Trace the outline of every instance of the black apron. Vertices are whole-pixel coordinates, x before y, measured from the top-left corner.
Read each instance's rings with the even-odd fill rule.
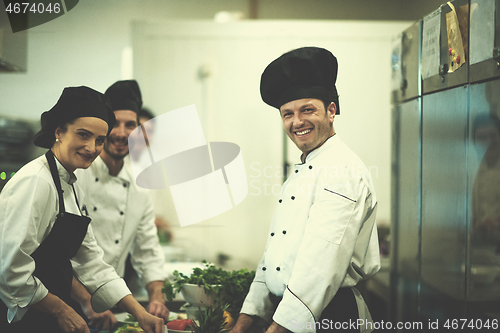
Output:
[[[73,276],[73,272],[70,259],[76,255],[85,237],[91,219],[86,216],[75,215],[65,212],[63,193],[57,168],[53,153],[50,149],[45,155],[49,165],[52,177],[58,192],[59,206],[59,213],[49,234],[31,255],[35,262],[36,267],[33,275],[40,279],[49,291],[60,298],[67,304],[73,302],[70,295]],[[32,308],[28,310],[20,321],[8,324],[7,319],[7,306],[0,300],[0,332],[7,333],[54,332],[61,332],[56,319],[48,314]],[[76,193],[73,187],[74,194],[76,200]]]

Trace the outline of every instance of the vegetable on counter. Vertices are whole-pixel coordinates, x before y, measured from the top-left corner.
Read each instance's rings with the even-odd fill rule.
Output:
[[[199,323],[195,322],[191,329],[193,333],[219,333],[227,330],[227,324],[226,320],[227,316],[224,315],[229,304],[223,306],[219,303],[213,307],[211,306],[206,307],[204,310],[199,309],[197,313],[198,322]]]
[[[144,332],[144,330],[140,327],[138,323],[133,323],[135,324],[126,324],[120,327],[113,332],[115,333],[131,333]]]
[[[194,324],[194,322],[190,319],[177,319],[179,320],[174,320],[169,322],[166,324],[167,328],[167,329],[181,331],[186,331],[189,326],[193,326]]]

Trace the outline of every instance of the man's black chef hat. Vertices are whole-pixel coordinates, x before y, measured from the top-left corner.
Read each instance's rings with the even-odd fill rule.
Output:
[[[304,98],[316,98],[328,102],[335,102],[337,109],[337,114],[339,114],[338,94],[335,85],[337,74],[338,66],[336,57],[329,51],[325,49],[316,47],[304,47],[287,52],[269,64],[262,74],[260,88],[261,96],[264,102],[278,109],[283,105],[291,101]]]
[[[82,117],[94,117],[104,120],[108,125],[108,135],[115,125],[116,120],[110,104],[105,95],[86,86],[70,87],[65,88],[56,104],[48,111],[42,113],[41,118],[41,130],[34,136],[34,145],[44,148],[51,148],[55,141],[55,131],[58,127],[67,123],[72,120]]]
[[[140,90],[137,81],[133,80],[126,80],[122,81],[117,81],[106,90],[105,94],[110,100],[113,111],[120,110],[130,110],[138,113],[142,106],[142,99]]]

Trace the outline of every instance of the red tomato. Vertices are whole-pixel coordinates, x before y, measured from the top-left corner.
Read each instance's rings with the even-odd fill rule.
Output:
[[[180,331],[185,331],[187,326],[194,325],[193,321],[190,319],[177,319],[179,320],[174,320],[169,322],[166,324],[167,328],[168,329]]]

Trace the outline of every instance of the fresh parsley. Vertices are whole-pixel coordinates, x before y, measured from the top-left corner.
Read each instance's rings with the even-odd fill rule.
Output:
[[[199,286],[204,286],[206,295],[216,294],[215,303],[229,304],[228,310],[233,317],[237,317],[250,288],[250,286],[255,276],[255,271],[250,271],[246,269],[227,271],[221,268],[217,268],[212,264],[203,261],[205,268],[193,268],[193,273],[189,276],[174,270],[173,283],[168,280],[165,281],[163,292],[168,300],[172,301],[176,294],[179,293],[184,284],[195,284]]]

